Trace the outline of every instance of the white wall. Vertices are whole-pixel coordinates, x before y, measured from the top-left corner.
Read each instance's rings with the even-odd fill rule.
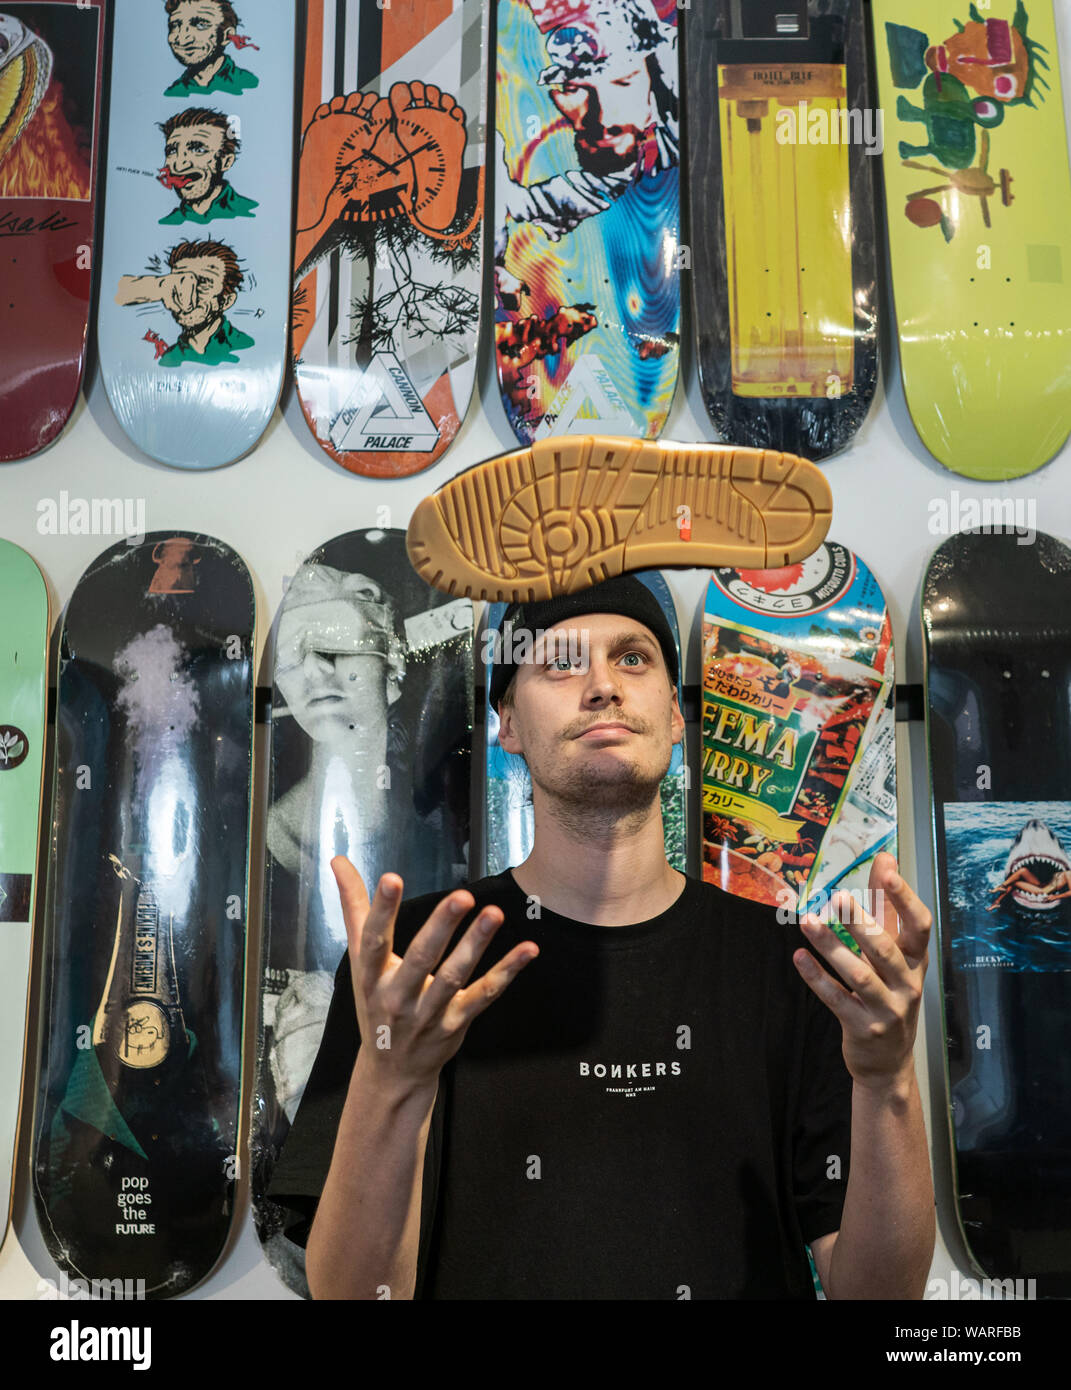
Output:
[[[217,535],[243,555],[253,576],[259,606],[257,683],[270,686],[270,650],[265,661],[265,643],[283,593],[283,583],[308,552],[335,534],[374,524],[379,507],[390,506],[392,526],[404,527],[417,501],[469,465],[515,446],[499,401],[485,332],[480,395],[453,447],[432,471],[402,482],[356,478],[340,469],[314,444],[288,382],[282,402],[261,445],[239,464],[208,474],[171,470],[148,461],[127,442],[113,417],[92,361],[85,394],[62,438],[43,455],[0,468],[0,534],[29,550],[47,575],[55,620],[84,569],[113,538],[40,536],[36,528],[38,502],[67,490],[72,496],[145,499],[147,530],[188,529]],[[883,585],[892,611],[900,684],[922,680],[918,611],[921,575],[940,537],[929,531],[931,502],[952,496],[1014,496],[1036,503],[1038,528],[1071,541],[1071,445],[1039,473],[1010,484],[977,485],[944,471],[926,452],[910,423],[889,338],[886,301],[882,386],[854,447],[825,466],[835,496],[832,536],[859,552]],[[930,971],[916,1056],[931,1139],[938,1201],[939,1235],[932,1276],[948,1279],[953,1266],[969,1274],[952,1207],[941,1040],[939,981],[936,960]],[[923,725],[911,722],[898,729],[902,870],[928,903],[934,902]],[[0,1253],[0,1298],[35,1298],[39,1277],[58,1277],[38,1234],[28,1179],[29,1102],[24,1107],[13,1227]],[[259,1254],[244,1187],[231,1245],[216,1271],[192,1298],[290,1298]],[[684,442],[712,438],[689,356],[665,436]],[[682,570],[671,575],[684,637],[690,632],[706,586],[703,572]],[[251,884],[250,983],[255,988],[259,942],[260,834],[255,834]],[[1071,0],[1056,0],[1066,109],[1071,119]],[[265,781],[266,729],[258,728],[255,827],[261,824]],[[699,680],[694,639],[684,674],[689,683]],[[246,1086],[253,1080],[252,1053],[247,1046]],[[27,1103],[32,1097],[32,1071],[27,1071]]]

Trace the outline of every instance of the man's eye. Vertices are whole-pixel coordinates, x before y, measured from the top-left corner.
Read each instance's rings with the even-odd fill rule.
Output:
[[[638,652],[628,652],[622,658],[622,662],[627,662],[634,665],[639,664],[646,664],[648,658],[644,653]]]
[[[568,671],[573,669],[573,662],[567,657],[559,657],[551,660],[548,664],[548,669],[556,671]]]

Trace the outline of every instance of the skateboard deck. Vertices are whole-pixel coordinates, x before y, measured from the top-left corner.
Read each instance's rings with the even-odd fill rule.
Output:
[[[257,8],[237,30],[219,0],[180,5],[169,15],[162,4],[116,0],[102,274],[98,327],[101,370],[114,413],[130,439],[149,456],[174,466],[201,470],[231,463],[253,448],[265,432],[280,397],[286,353],[292,177],[289,151],[293,137],[295,10],[293,0]]]
[[[254,598],[249,573],[232,549],[203,534],[160,532],[107,549],[86,571],[69,601],[61,636],[53,838],[49,881],[33,1167],[38,1220],[55,1262],[80,1277],[143,1280],[146,1297],[182,1294],[210,1273],[228,1237],[237,1177],[253,715]]]
[[[302,134],[292,315],[295,381],[306,420],[324,451],[352,472],[383,477],[410,475],[432,466],[454,440],[470,404],[475,378],[481,297],[488,8],[479,0],[393,0],[387,4],[309,0],[301,110]]]
[[[49,635],[49,600],[42,574],[30,556],[10,542],[0,540],[0,981],[4,982],[0,1016],[0,1245],[6,1232],[10,1210],[15,1143],[21,1095],[32,930],[34,915],[46,720],[47,650]]]
[[[865,891],[872,861],[881,850],[896,854],[895,683],[891,623],[880,587],[863,562],[844,546],[828,541],[800,565],[765,571],[716,570],[708,585],[703,624],[703,861],[705,878],[728,891],[794,912],[821,911],[832,890]]]
[[[104,0],[51,0],[47,3],[7,3],[0,4],[0,409],[0,462],[22,458],[43,449],[57,437],[74,409],[82,379],[91,290],[105,13]]]
[[[1071,714],[1071,548],[1039,532],[1031,545],[1018,535],[973,533],[956,534],[935,551],[924,579],[922,609],[938,926],[954,1187],[958,1223],[972,1263],[993,1279],[1036,1279],[1036,1297],[1071,1297],[1071,1061],[1064,1043],[1071,950]]]
[[[957,0],[873,0],[879,97],[886,114],[885,182],[892,275],[904,390],[915,427],[928,450],[948,469],[977,479],[1009,479],[1033,472],[1059,452],[1071,430],[1071,367],[1065,341],[1071,314],[1071,182],[1052,0],[993,0],[992,6],[960,5]]]
[[[692,280],[701,387],[709,413],[722,437],[736,444],[786,450],[819,461],[849,445],[869,410],[877,383],[877,249],[872,168],[881,140],[867,78],[866,25],[862,0],[748,0],[746,6],[717,0],[687,11],[685,40],[689,111]]]
[[[338,853],[348,854],[372,893],[382,872],[401,873],[407,896],[453,888],[467,880],[473,704],[473,614],[470,600],[451,600],[427,587],[409,567],[401,531],[360,531],[337,537],[315,551],[290,582],[278,617],[274,675],[258,1079],[251,1143],[254,1218],[267,1258],[288,1287],[307,1296],[303,1250],[282,1235],[282,1212],[267,1194],[276,1160],[308,1080],[325,1023],[335,972],[346,949],[346,933],[330,861]]]
[[[598,437],[554,438],[471,467],[419,503],[406,532],[409,560],[430,585],[450,593],[493,601],[533,601],[582,589],[626,571],[706,567],[729,563],[764,566],[795,563],[807,557],[826,538],[833,499],[827,479],[815,465],[790,455],[715,445],[682,445]]]
[[[486,711],[486,757],[485,858],[487,875],[497,875],[521,863],[530,854],[534,841],[534,817],[531,781],[525,759],[507,752],[498,743],[498,711],[492,708],[485,689]],[[688,857],[687,832],[688,821],[687,804],[688,771],[683,743],[674,746],[671,763],[660,789],[667,859],[675,869],[686,873]],[[655,594],[670,624],[678,650],[678,670],[683,669],[676,606],[668,584],[659,570],[637,573],[637,577]],[[489,634],[498,633],[506,611],[506,604],[489,605],[485,629],[485,651],[491,651]],[[483,671],[485,682],[490,669],[485,660]],[[681,684],[678,680],[678,696],[683,705]]]
[[[659,436],[669,412],[678,377],[680,313],[679,110],[676,0],[627,0],[614,6],[589,0],[498,0],[495,287],[495,340],[500,390],[508,419],[522,444],[555,435],[600,433],[653,438]]]

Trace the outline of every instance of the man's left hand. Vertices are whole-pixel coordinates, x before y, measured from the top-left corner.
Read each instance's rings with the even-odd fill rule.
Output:
[[[869,877],[869,897],[878,915],[867,913],[847,891],[834,894],[831,901],[836,916],[858,944],[863,956],[858,956],[812,913],[801,918],[801,931],[850,988],[845,987],[824,970],[809,952],[799,949],[792,958],[803,980],[842,1022],[844,1062],[856,1083],[881,1087],[913,1073],[913,1051],[927,962],[932,915],[899,874],[894,856],[884,852],[876,857]]]

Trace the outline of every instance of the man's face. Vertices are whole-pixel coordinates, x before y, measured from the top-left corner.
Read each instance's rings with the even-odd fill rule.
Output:
[[[553,797],[595,810],[631,810],[654,799],[671,760],[672,746],[683,737],[684,723],[657,639],[647,627],[626,616],[594,614],[563,622],[551,632],[579,629],[586,633],[589,659],[586,669],[550,647],[550,659],[519,665],[513,684],[514,704],[502,706],[499,742],[506,751],[525,756],[533,782]]]
[[[554,103],[573,128],[580,165],[592,173],[605,174],[630,169],[635,165],[644,133],[657,119],[650,78],[643,55],[635,50],[626,16],[610,11],[593,15],[587,23],[566,25],[549,33],[546,44],[550,66],[545,77]]]
[[[234,33],[233,28],[224,29],[221,12],[216,0],[183,0],[169,17],[168,41],[174,55],[186,68],[196,68],[209,63],[222,54],[227,39]]]
[[[183,329],[195,332],[223,315],[237,299],[234,290],[225,293],[224,286],[226,272],[223,262],[215,256],[190,257],[179,260],[173,268],[172,273],[191,277],[194,283],[194,301],[188,309],[178,311],[174,316]]]
[[[384,628],[382,589],[369,578],[364,591],[368,605],[367,609],[349,599],[329,599],[282,613],[277,636],[276,681],[289,711],[309,737],[319,742],[353,745],[355,732],[384,720],[387,711],[389,666],[384,650],[388,640]]]
[[[198,203],[210,195],[223,181],[225,173],[235,163],[233,154],[223,155],[224,132],[218,127],[206,124],[199,124],[175,130],[165,143],[166,166],[174,177],[182,182],[175,183],[180,198],[187,203]]]

